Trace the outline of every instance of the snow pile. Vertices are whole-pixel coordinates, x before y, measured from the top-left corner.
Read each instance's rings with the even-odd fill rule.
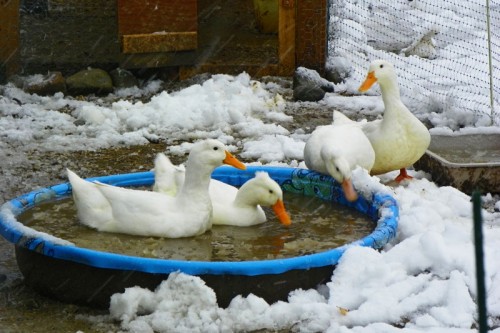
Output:
[[[100,99],[93,103],[64,97],[61,93],[51,97],[43,97],[27,94],[12,86],[7,86],[4,90],[4,96],[0,100],[0,129],[6,141],[15,144],[36,142],[38,148],[44,148],[52,150],[73,150],[102,148],[122,144],[143,144],[161,139],[189,140],[208,137],[218,138],[224,136],[225,144],[237,143],[240,138],[263,134],[276,135],[288,135],[289,131],[273,122],[291,122],[291,117],[283,113],[285,102],[280,96],[269,92],[259,82],[250,80],[249,74],[243,73],[237,76],[216,75],[204,82],[170,94],[164,91],[152,97],[149,102],[132,102],[122,99],[107,105],[106,100]]]

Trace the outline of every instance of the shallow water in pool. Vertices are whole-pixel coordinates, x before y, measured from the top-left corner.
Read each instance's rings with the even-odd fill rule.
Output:
[[[375,225],[368,217],[353,209],[316,198],[285,192],[284,197],[285,205],[292,219],[292,226],[286,227],[281,225],[270,209],[265,209],[268,219],[266,223],[249,227],[223,226],[214,226],[211,230],[200,236],[177,239],[135,236],[123,234],[100,232],[78,223],[75,206],[71,197],[40,204],[18,216],[19,221],[34,229],[69,241],[80,247],[134,256],[155,258],[210,261],[238,261],[283,258],[320,252],[334,248],[364,237],[374,229]]]

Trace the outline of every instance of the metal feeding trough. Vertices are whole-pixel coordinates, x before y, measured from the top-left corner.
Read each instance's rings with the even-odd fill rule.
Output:
[[[308,289],[329,281],[332,275],[334,267],[345,250],[352,245],[379,248],[395,237],[399,212],[396,200],[386,193],[373,193],[368,200],[362,197],[353,203],[346,201],[340,186],[330,177],[304,169],[277,167],[249,167],[244,171],[228,167],[220,167],[215,170],[212,177],[239,187],[259,170],[266,171],[284,190],[307,196],[314,196],[330,202],[336,202],[353,208],[367,215],[377,225],[372,233],[363,238],[337,248],[318,253],[278,259],[245,261],[195,261],[147,258],[110,253],[88,249],[66,244],[51,236],[42,234],[18,222],[15,217],[21,213],[39,204],[71,196],[71,188],[68,183],[53,186],[23,195],[4,204],[0,212],[0,234],[15,245],[16,258],[26,284],[43,294],[63,301],[100,307],[108,307],[111,296],[133,286],[154,289],[173,272],[178,271],[200,277],[215,291],[219,306],[225,307],[237,295],[255,294],[271,302],[286,300],[289,292],[298,288]],[[91,178],[102,182],[119,186],[150,186],[155,179],[152,172],[143,172]]]
[[[414,164],[415,168],[423,170],[431,174],[433,181],[442,186],[452,186],[466,193],[470,194],[475,190],[479,190],[484,193],[500,193],[500,134],[464,134],[451,136],[439,135],[432,135],[431,143],[429,148],[419,161]]]

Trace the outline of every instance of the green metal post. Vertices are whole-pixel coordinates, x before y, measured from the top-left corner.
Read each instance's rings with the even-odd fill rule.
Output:
[[[481,197],[479,191],[474,191],[472,195],[473,207],[474,231],[475,248],[476,268],[477,290],[477,296],[479,333],[484,333],[488,332],[487,319],[486,298],[485,283],[483,244],[482,225],[481,202]]]

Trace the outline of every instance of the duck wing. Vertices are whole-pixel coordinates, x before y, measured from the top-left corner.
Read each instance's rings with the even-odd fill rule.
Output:
[[[160,193],[148,191],[143,191],[125,188],[121,188],[103,184],[97,184],[100,192],[110,203],[112,210],[113,219],[109,223],[99,226],[98,230],[112,232],[118,232],[146,236],[154,236],[174,238],[192,236],[200,234],[206,231],[212,211],[211,203],[202,202],[195,200],[186,200]]]

